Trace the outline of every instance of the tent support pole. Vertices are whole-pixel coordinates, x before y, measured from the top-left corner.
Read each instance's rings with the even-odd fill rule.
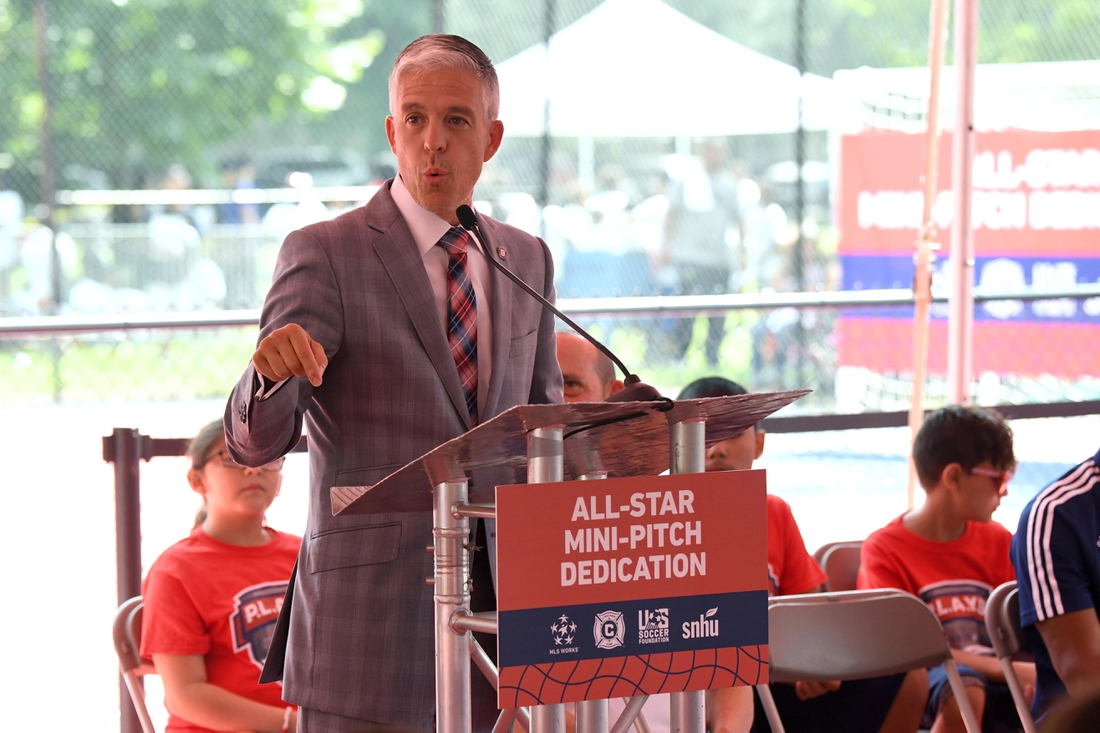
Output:
[[[978,15],[978,0],[956,0],[954,39],[954,64],[957,75],[957,92],[952,171],[954,195],[954,214],[950,255],[951,288],[948,307],[948,362],[947,385],[948,402],[952,404],[969,404],[973,369],[973,297],[974,259],[972,213],[972,172],[974,152],[974,81],[977,51]]]
[[[915,273],[913,286],[915,303],[913,336],[914,356],[911,401],[908,423],[913,443],[923,421],[923,394],[927,373],[931,296],[931,267],[933,260],[932,250],[937,233],[932,213],[938,190],[938,174],[940,127],[940,82],[945,53],[947,25],[947,0],[932,0],[930,16],[930,46],[929,50],[930,90],[926,119],[925,154],[923,181],[924,200],[920,235],[916,244]],[[913,509],[915,498],[916,474],[910,451],[907,493],[907,508]]]

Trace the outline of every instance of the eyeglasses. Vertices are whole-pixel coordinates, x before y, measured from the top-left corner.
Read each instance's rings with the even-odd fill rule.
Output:
[[[221,450],[214,453],[213,456],[218,458],[219,464],[228,469],[239,469],[244,470],[246,467],[234,461],[227,451]],[[285,457],[281,457],[273,461],[268,463],[257,468],[257,470],[264,472],[279,472],[283,466],[285,461]]]
[[[1013,479],[1014,471],[1000,471],[979,467],[975,467],[968,470],[969,474],[983,476],[996,479],[998,488],[998,493],[1001,497],[1006,495],[1009,482]]]

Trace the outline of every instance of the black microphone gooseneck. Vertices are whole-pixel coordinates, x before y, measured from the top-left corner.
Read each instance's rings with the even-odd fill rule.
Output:
[[[562,312],[540,294],[502,264],[496,261],[491,244],[478,223],[476,215],[470,206],[462,205],[456,209],[456,215],[464,229],[475,234],[486,260],[528,294],[552,312],[616,364],[624,375],[624,388],[604,401],[613,402],[638,401],[652,401],[664,399],[655,388],[642,382],[638,376],[630,372],[621,360],[604,345]]]

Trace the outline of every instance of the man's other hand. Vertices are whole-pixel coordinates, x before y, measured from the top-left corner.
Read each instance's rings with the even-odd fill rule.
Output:
[[[292,376],[307,377],[314,387],[320,386],[322,379],[322,375],[328,364],[328,359],[322,346],[311,338],[307,331],[297,324],[289,324],[274,331],[262,340],[252,358],[256,371],[268,379],[277,382],[287,379]]]
[[[836,692],[840,687],[841,681],[800,681],[795,683],[795,687],[796,695],[799,700],[804,701],[815,698],[830,692]]]

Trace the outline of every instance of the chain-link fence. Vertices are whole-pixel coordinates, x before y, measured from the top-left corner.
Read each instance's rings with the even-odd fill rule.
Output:
[[[486,169],[476,194],[480,209],[545,237],[555,256],[561,298],[904,288],[911,282],[927,75],[928,7],[926,3],[799,0],[760,4],[741,0],[407,0],[401,3],[276,0],[242,4],[133,0],[0,0],[0,84],[13,102],[0,110],[0,316],[108,314],[259,307],[285,232],[357,204],[395,170],[383,129],[389,70],[398,51],[418,35],[440,29],[470,37],[496,61],[501,78],[505,143]],[[1067,288],[1100,280],[1100,140],[1100,12],[1086,0],[1015,1],[981,6],[977,116],[981,132],[975,169],[975,236],[979,284],[992,289]],[[684,320],[598,321],[596,325],[666,387],[716,368],[758,388],[812,385],[825,405],[883,407],[904,403],[910,329],[903,313],[851,314],[824,310],[758,309]],[[1,401],[139,399],[148,394],[209,395],[226,388],[246,358],[252,335],[165,332],[0,344],[0,375],[33,386],[4,394]],[[980,310],[975,366],[1005,399],[1065,398],[1090,393],[1090,351],[1100,312],[1083,298],[1073,305]],[[151,368],[180,374],[157,391],[141,386]],[[935,202],[943,243],[950,224],[950,190]],[[1038,357],[1054,339],[1075,357],[1048,362]],[[943,372],[935,345],[944,341],[934,326],[932,374]],[[224,361],[226,373],[202,378],[195,371]],[[941,185],[948,185],[950,156],[942,152]],[[949,125],[953,98],[945,91],[944,118]],[[109,365],[117,376],[98,376],[98,363]]]
[[[729,312],[714,310],[686,315],[659,311],[663,302],[652,299],[632,313],[585,315],[567,301],[562,303],[585,328],[609,345],[628,367],[671,397],[696,378],[718,374],[735,380],[755,391],[809,388],[815,391],[796,405],[799,412],[851,412],[908,410],[911,391],[912,306],[799,307],[792,304],[774,307],[744,303]],[[147,328],[119,327],[53,336],[26,332],[6,336],[0,346],[0,407],[58,403],[175,401],[226,397],[248,363],[257,338],[255,326]],[[1020,404],[1100,399],[1100,383],[1093,359],[1071,340],[1075,334],[1046,327],[1044,349],[1021,350],[1019,325],[986,318],[977,321],[972,395],[981,405]],[[929,407],[945,403],[946,323],[938,318],[932,322],[933,344],[929,360],[933,376],[925,389]],[[1095,294],[1064,300],[1076,310],[1096,306],[1100,300]],[[978,304],[978,310],[1003,308],[1007,300]],[[1052,301],[1026,303],[1028,309]]]

